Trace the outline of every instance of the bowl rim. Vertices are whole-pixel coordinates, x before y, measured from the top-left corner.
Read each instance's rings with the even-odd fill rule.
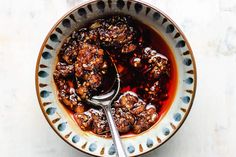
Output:
[[[181,127],[185,121],[188,116],[193,105],[197,88],[197,71],[196,64],[192,49],[189,42],[183,32],[177,24],[164,12],[162,10],[151,4],[142,0],[131,0],[136,3],[140,3],[153,9],[157,11],[170,21],[182,36],[188,48],[192,61],[194,71],[193,72],[194,79],[193,82],[193,90],[192,97],[190,101],[188,109],[184,115],[178,126],[177,125],[175,130],[173,130],[172,134],[165,139],[165,141],[164,141],[157,146],[152,148],[145,152],[141,152],[138,156],[140,156],[149,153],[158,148],[164,144],[172,138]],[[39,51],[36,63],[35,72],[35,81],[36,93],[39,105],[42,112],[47,121],[50,126],[59,137],[68,144],[77,150],[89,155],[98,156],[93,154],[89,153],[84,150],[77,147],[73,145],[68,141],[61,135],[58,132],[53,126],[53,125],[46,114],[43,104],[40,97],[38,82],[38,73],[40,60],[43,52],[43,50],[51,34],[55,29],[62,21],[62,20],[77,9],[84,6],[88,5],[88,4],[96,2],[98,0],[87,0],[87,1],[77,4],[66,12],[63,16],[59,18],[56,22],[51,28],[44,39],[44,40]],[[128,0],[123,0],[126,1],[130,1]]]

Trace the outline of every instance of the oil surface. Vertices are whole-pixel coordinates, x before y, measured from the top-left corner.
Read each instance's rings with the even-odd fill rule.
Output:
[[[168,58],[170,65],[170,73],[169,77],[164,83],[166,84],[166,88],[168,97],[157,104],[153,104],[153,105],[157,105],[156,107],[158,110],[158,118],[156,119],[156,123],[153,125],[156,125],[168,111],[174,99],[177,86],[177,81],[178,79],[176,63],[172,52],[170,47],[158,32],[154,31],[153,29],[146,25],[140,22],[135,20],[135,24],[143,35],[143,40],[145,44],[146,47],[150,47],[155,50],[159,53],[162,54]],[[118,69],[120,75],[121,81],[121,87],[120,94],[121,94],[127,91],[131,91],[134,92],[142,99],[142,93],[143,91],[139,88],[144,84],[145,84],[147,80],[145,78],[139,71],[132,66],[131,66],[129,61],[132,56],[120,54],[118,56],[116,52],[112,52],[111,55]],[[111,85],[110,79],[105,78],[103,82],[103,86]],[[128,137],[137,135],[130,132],[128,133],[122,134],[122,137]],[[73,114],[70,110],[66,109],[71,116],[72,119],[74,120]],[[142,50],[135,50],[134,54],[135,53],[142,53]],[[88,105],[87,107],[86,105],[86,110],[87,110],[94,107]],[[108,73],[107,78],[112,75]],[[93,134],[92,132],[90,131]]]

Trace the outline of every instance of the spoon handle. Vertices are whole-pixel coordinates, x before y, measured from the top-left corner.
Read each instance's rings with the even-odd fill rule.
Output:
[[[121,140],[119,133],[116,127],[116,125],[114,121],[113,117],[111,113],[110,107],[108,106],[103,106],[104,110],[105,113],[107,118],[111,133],[113,138],[112,138],[114,143],[116,147],[118,157],[127,157],[127,156],[124,150]]]

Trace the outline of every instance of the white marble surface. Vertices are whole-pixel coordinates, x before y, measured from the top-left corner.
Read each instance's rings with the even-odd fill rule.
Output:
[[[198,83],[197,92],[192,110],[188,118],[182,127],[175,136],[160,148],[144,156],[173,157],[177,156],[184,157],[235,157],[236,153],[236,88],[236,23],[235,19],[236,15],[236,0],[172,0],[164,1],[152,0],[148,2],[154,4],[169,15],[182,29],[185,33],[194,51],[198,70]],[[63,156],[74,157],[83,156],[85,155],[72,148],[60,139],[49,126],[40,110],[37,100],[35,90],[35,80],[34,76],[36,59],[41,45],[46,35],[52,26],[64,13],[75,5],[82,2],[79,0],[39,0],[35,1],[29,0],[0,0],[0,112],[0,156],[5,157],[65,157]]]

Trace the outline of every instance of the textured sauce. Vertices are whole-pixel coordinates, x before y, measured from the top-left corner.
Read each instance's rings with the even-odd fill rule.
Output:
[[[144,24],[140,23],[140,25],[145,31],[146,29],[147,35],[145,32],[145,36],[150,39],[149,42],[152,48],[158,50],[158,52],[164,55],[169,59],[170,65],[170,75],[169,80],[167,83],[168,98],[167,99],[163,101],[163,104],[159,111],[159,116],[157,120],[157,122],[164,116],[169,109],[172,104],[173,100],[174,100],[177,87],[178,77],[177,69],[175,60],[171,49],[161,35],[160,35],[155,31],[151,28]]]
[[[177,72],[176,63],[173,55],[171,49],[161,35],[148,26],[138,21],[134,21],[139,27],[140,30],[143,31],[143,39],[147,44],[147,45],[153,49],[157,50],[158,53],[162,54],[168,58],[170,65],[170,75],[168,81],[165,82],[168,95],[168,99],[161,101],[161,106],[156,106],[158,109],[158,117],[156,120],[155,124],[157,124],[163,117],[166,114],[170,107],[174,99],[177,86]],[[131,91],[137,94],[138,94],[138,96],[142,98],[142,97],[139,93],[138,87],[139,88],[141,83],[146,81],[143,77],[137,70],[137,73],[133,67],[129,65],[128,61],[124,60],[122,63],[122,59],[117,59],[116,62],[116,66],[118,67],[118,71],[120,71],[121,79],[121,93],[123,93],[127,91]],[[127,132],[129,133],[122,134],[121,133],[122,137],[129,137],[134,135],[136,135],[131,132]],[[121,74],[124,73],[123,75]]]
[[[104,47],[105,51],[109,51],[109,54],[112,58],[114,63],[117,67],[118,71],[120,75],[121,83],[121,88],[119,97],[114,102],[116,110],[116,105],[120,103],[118,99],[122,99],[122,96],[126,93],[132,92],[136,94],[139,99],[146,104],[146,110],[154,106],[156,110],[154,114],[157,114],[155,121],[144,130],[140,131],[133,132],[132,129],[129,131],[119,132],[124,137],[132,136],[143,132],[159,122],[169,109],[174,99],[178,80],[176,63],[171,49],[161,35],[148,26],[136,20],[133,20],[133,23],[141,36],[138,38],[138,42],[143,44],[139,46],[132,52],[128,53],[119,53],[115,50],[105,49]],[[156,100],[154,96],[150,97],[147,93],[150,92],[151,87],[157,79],[150,79],[149,75],[151,70],[149,66],[151,64],[147,60],[142,59],[145,51],[153,51],[153,50],[157,52],[160,57],[168,60],[168,74],[162,74],[158,87],[160,86],[160,91]],[[109,69],[103,78],[100,86],[96,92],[96,94],[103,91],[103,88],[108,88],[111,84],[110,77],[114,76],[114,72],[110,72]],[[85,112],[92,108],[99,111],[99,107],[95,107],[88,104],[86,104],[83,109]],[[66,108],[67,112],[68,112],[73,120],[76,121],[75,112],[67,107]],[[73,88],[77,89],[76,88],[76,83],[74,78],[72,78],[73,82]],[[141,63],[136,66],[134,62],[140,61],[138,60],[141,58]],[[92,133],[97,134],[90,130],[85,130]],[[67,77],[70,79],[71,75]],[[149,114],[150,117],[153,114]],[[104,137],[110,137],[109,135]]]

